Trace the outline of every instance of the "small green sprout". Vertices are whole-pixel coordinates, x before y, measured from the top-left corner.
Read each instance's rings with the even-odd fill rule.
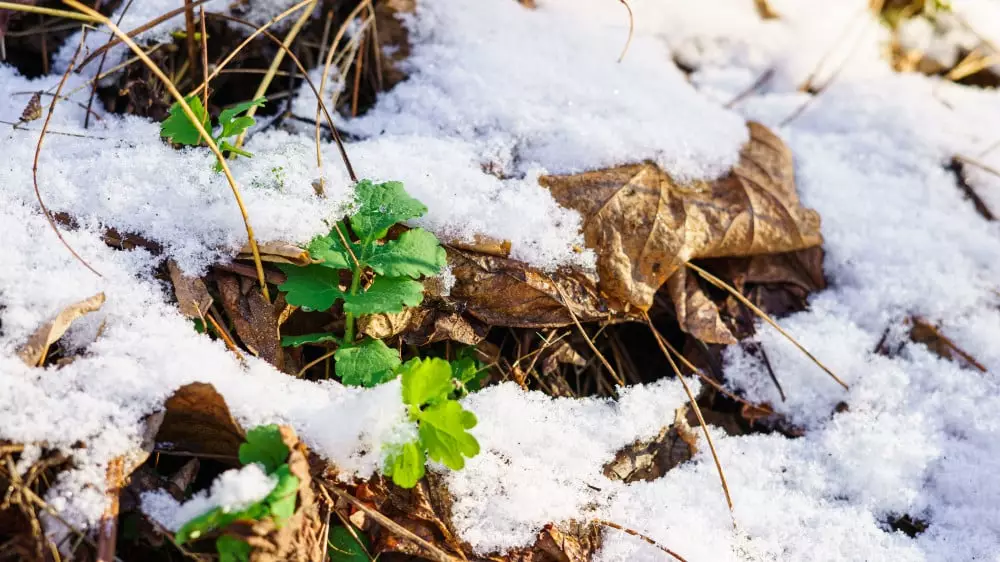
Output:
[[[277,425],[268,425],[254,428],[248,432],[246,442],[240,446],[239,457],[241,464],[259,463],[268,474],[276,478],[277,485],[265,498],[239,511],[226,511],[220,506],[186,522],[176,533],[175,540],[179,546],[199,538],[210,532],[224,528],[235,521],[244,520],[258,521],[271,517],[279,527],[295,512],[299,479],[291,473],[287,460],[290,452],[282,440]],[[229,535],[222,535],[215,541],[220,560],[245,561],[249,559],[250,547],[247,543]]]
[[[268,100],[264,97],[238,104],[231,108],[222,111],[215,126],[211,127],[209,114],[197,94],[184,98],[192,111],[205,129],[212,133],[214,141],[222,151],[226,151],[250,158],[253,154],[235,146],[226,140],[240,135],[256,122],[254,118],[243,114],[253,107],[263,106]],[[176,102],[170,107],[168,117],[162,122],[160,136],[174,143],[189,146],[199,146],[203,140],[195,125],[182,110],[180,104]],[[221,171],[221,166],[217,162],[216,167],[217,171]]]

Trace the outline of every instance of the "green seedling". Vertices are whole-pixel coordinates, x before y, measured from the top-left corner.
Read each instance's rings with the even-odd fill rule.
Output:
[[[476,425],[476,417],[461,407],[457,400],[480,385],[486,369],[466,350],[461,351],[455,361],[416,358],[402,364],[399,353],[380,339],[366,337],[356,339],[355,326],[357,317],[366,314],[401,312],[406,306],[418,306],[424,297],[421,278],[438,274],[446,262],[445,252],[434,234],[419,228],[407,230],[394,239],[387,239],[390,228],[401,222],[422,216],[427,208],[408,195],[399,181],[376,184],[365,179],[356,186],[357,211],[349,217],[350,226],[340,223],[327,235],[312,240],[308,248],[311,256],[321,262],[304,267],[281,265],[287,281],[280,285],[288,303],[317,311],[328,310],[339,302],[343,303],[345,329],[343,337],[327,333],[282,337],[282,345],[289,346],[324,343],[336,345],[334,370],[345,385],[371,387],[402,376],[402,399],[407,408],[409,421],[418,426],[418,438],[395,447],[387,457],[383,471],[402,487],[413,487],[424,474],[428,457],[458,471],[464,466],[465,459],[479,453],[478,441],[467,431]]]
[[[419,228],[408,230],[392,241],[385,239],[390,228],[400,222],[422,216],[428,209],[407,194],[399,181],[376,184],[365,179],[356,186],[357,210],[350,218],[350,230],[341,221],[329,234],[315,238],[308,247],[311,256],[322,262],[304,267],[279,265],[288,278],[279,288],[286,293],[287,303],[318,311],[327,310],[342,301],[345,314],[345,331],[342,339],[327,333],[282,338],[283,345],[294,346],[310,343],[331,342],[339,345],[335,355],[335,374],[347,385],[371,387],[396,377],[395,370],[400,364],[399,354],[380,340],[366,337],[356,341],[355,326],[358,315],[401,312],[405,306],[418,306],[423,299],[422,277],[438,274],[446,262],[445,251],[432,233]],[[341,283],[349,277],[351,284]]]
[[[290,451],[282,440],[277,425],[268,425],[254,428],[248,432],[245,443],[240,446],[239,457],[241,464],[259,463],[268,474],[276,478],[277,484],[267,497],[239,511],[228,511],[218,507],[190,520],[179,529],[175,536],[178,546],[217,530],[223,529],[235,521],[244,520],[260,521],[270,517],[280,528],[295,512],[299,478],[292,475],[287,461]],[[215,542],[220,561],[249,561],[250,547],[246,542],[229,535],[220,535]]]
[[[235,146],[225,139],[237,137],[256,122],[253,117],[244,115],[250,108],[263,106],[268,100],[264,97],[238,104],[221,112],[215,126],[210,126],[210,117],[200,98],[195,94],[184,99],[206,130],[212,132],[214,141],[221,150],[247,157],[253,157],[251,153]],[[179,103],[175,102],[169,110],[169,115],[161,124],[160,136],[174,143],[187,146],[199,146],[203,139],[194,124],[183,111]],[[221,165],[216,162],[216,170],[221,172]]]

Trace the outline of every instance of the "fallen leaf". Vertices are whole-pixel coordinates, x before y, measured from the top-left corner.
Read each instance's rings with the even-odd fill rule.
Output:
[[[43,92],[39,91],[33,94],[20,117],[20,122],[25,123],[39,119],[42,115],[41,96]]]
[[[581,272],[563,271],[547,274],[519,261],[449,249],[448,258],[456,281],[451,291],[451,298],[465,308],[468,313],[489,325],[536,328],[567,326],[574,322],[570,310],[580,322],[612,319],[612,309],[606,300],[598,294],[594,280]]]
[[[241,340],[250,352],[274,365],[280,371],[284,365],[284,353],[280,343],[278,324],[278,314],[272,306],[257,289],[257,285],[251,279],[228,275],[220,275],[216,282],[222,299],[223,307],[234,326]]]
[[[404,343],[421,346],[441,341],[452,341],[466,345],[476,345],[486,337],[489,327],[474,319],[469,319],[458,313],[431,307],[411,308],[398,313],[383,313],[364,316],[359,320],[359,331],[374,338],[383,339],[402,335]]]
[[[471,242],[455,241],[450,242],[448,245],[459,250],[505,258],[510,257],[511,243],[509,240],[497,240],[484,236],[476,235]]]
[[[684,263],[695,259],[748,256],[793,251],[822,244],[818,213],[800,206],[795,190],[791,152],[783,142],[763,125],[749,122],[750,141],[741,149],[740,160],[729,175],[713,182],[699,181],[681,185],[651,162],[565,176],[542,176],[539,180],[562,206],[577,210],[583,217],[583,232],[587,246],[595,250],[601,290],[614,300],[645,311],[651,307],[655,293],[667,280],[684,269]],[[692,284],[684,279],[676,281],[671,292],[680,319],[694,322],[690,329],[703,334],[715,334],[715,339],[729,341],[714,323],[707,322],[705,304],[687,296]]]
[[[736,343],[737,339],[722,320],[718,307],[705,293],[699,286],[697,277],[686,268],[682,268],[669,278],[667,282],[667,292],[673,302],[678,324],[687,332],[702,342],[728,345]]]
[[[911,341],[925,345],[929,350],[940,357],[957,363],[964,368],[972,368],[984,373],[988,370],[970,354],[959,347],[950,339],[943,334],[934,325],[919,317],[911,317],[908,321],[911,326],[909,333]]]
[[[551,347],[542,361],[542,371],[543,375],[550,375],[558,370],[560,364],[566,364],[581,367],[586,365],[586,361],[573,347],[570,343],[564,340],[560,340]]]
[[[184,316],[191,319],[203,320],[213,301],[203,280],[197,277],[185,276],[173,260],[168,260],[167,265],[179,309]]]
[[[697,435],[686,419],[687,405],[675,410],[675,420],[671,426],[663,428],[657,436],[651,439],[637,441],[619,450],[614,459],[604,466],[603,473],[607,478],[628,483],[640,481],[652,481],[661,477],[674,467],[691,459],[697,451]]]
[[[57,314],[55,318],[38,328],[25,344],[18,349],[17,353],[19,358],[29,366],[38,366],[44,359],[50,346],[62,337],[74,321],[86,314],[99,310],[105,301],[105,293],[99,293],[88,298],[73,304],[67,307]]]
[[[266,262],[290,264],[301,266],[306,266],[316,262],[311,258],[308,251],[300,247],[283,242],[267,242],[258,245],[259,254],[262,261]],[[238,259],[249,260],[253,259],[253,252],[247,243],[240,251],[237,257]]]
[[[232,415],[224,399],[211,384],[196,382],[180,387],[164,404],[165,414],[155,439],[161,448],[168,448],[196,455],[206,455],[232,459],[233,464],[237,461],[239,448],[244,438],[244,432]]]
[[[588,562],[601,545],[601,529],[593,523],[582,524],[576,521],[569,521],[558,524],[547,524],[539,533],[534,544],[528,548],[512,550],[505,555],[504,559],[510,562]]]

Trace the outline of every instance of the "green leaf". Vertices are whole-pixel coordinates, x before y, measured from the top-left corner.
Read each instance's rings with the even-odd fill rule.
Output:
[[[465,393],[477,390],[481,387],[482,382],[488,374],[486,366],[475,358],[475,348],[471,346],[459,350],[457,359],[451,361],[452,370],[454,379],[457,379],[462,386]]]
[[[345,346],[338,349],[335,354],[335,373],[345,385],[371,387],[378,385],[395,377],[394,371],[401,363],[397,352],[388,347],[382,340],[366,338],[354,346]]]
[[[371,562],[367,553],[371,548],[371,543],[365,534],[356,530],[357,539],[345,526],[335,526],[330,529],[328,540],[328,557],[331,562]]]
[[[270,474],[287,461],[290,451],[282,440],[278,426],[272,425],[257,426],[248,432],[244,443],[239,446],[239,461],[244,465],[255,463],[262,464],[266,472]]]
[[[375,184],[369,180],[362,180],[355,188],[359,209],[351,218],[351,227],[364,246],[377,239],[384,237],[389,227],[403,221],[421,216],[427,212],[427,207],[406,193],[401,182],[387,182],[380,184]]]
[[[267,101],[266,97],[261,97],[256,99],[241,103],[222,111],[219,116],[219,123],[224,126],[236,116],[246,111],[252,107],[263,107]]]
[[[423,448],[419,442],[409,442],[389,454],[384,469],[384,473],[392,478],[393,482],[402,488],[412,488],[424,476],[426,459]]]
[[[354,269],[354,262],[351,258],[349,253],[344,247],[336,230],[332,230],[328,235],[314,238],[307,248],[312,258],[324,260],[320,265],[324,267],[336,269]],[[351,248],[357,258],[361,253],[361,246],[349,241]],[[342,228],[342,232],[346,233],[346,229]]]
[[[346,294],[341,297],[345,300],[344,311],[356,314],[368,314],[401,312],[405,306],[418,306],[423,300],[423,287],[421,283],[408,278],[396,277],[376,277],[370,287],[365,291],[355,295]]]
[[[251,546],[246,542],[230,535],[222,535],[216,541],[216,548],[219,555],[219,562],[249,562],[251,551]]]
[[[312,333],[294,336],[282,336],[281,341],[281,345],[287,347],[296,347],[308,344],[316,344],[330,342],[339,344],[341,339],[330,333]]]
[[[249,158],[253,156],[253,154],[249,152],[239,148],[233,145],[226,141],[221,141],[219,144],[219,149],[224,152],[227,151]]]
[[[399,370],[402,377],[402,397],[405,404],[418,407],[447,398],[448,394],[454,389],[452,382],[452,368],[448,362],[439,358],[429,358],[425,359],[415,358],[406,362]]]
[[[408,276],[414,278],[436,275],[446,263],[446,253],[436,237],[428,231],[417,228],[403,233],[398,239],[381,244],[373,243],[366,247],[365,260],[372,269],[379,274],[395,277],[400,276]]]
[[[472,457],[479,453],[479,444],[467,430],[475,426],[477,422],[475,415],[463,409],[457,401],[448,400],[431,406],[419,413],[420,424],[419,431],[421,441],[427,450],[427,454],[431,459],[442,463],[455,470],[463,469],[465,462],[464,457]]]
[[[270,513],[278,527],[294,514],[296,506],[297,494],[300,481],[298,477],[291,474],[288,464],[282,464],[273,471],[272,475],[278,477],[278,483],[264,501],[269,507]]]
[[[161,136],[177,144],[192,146],[198,145],[200,141],[200,135],[195,125],[183,111],[179,102],[175,102],[170,108],[168,117],[162,122],[160,132]],[[208,129],[209,117],[198,96],[194,95],[184,98],[194,114],[204,127]]]
[[[227,138],[239,135],[256,123],[254,117],[242,116],[227,122],[220,120],[220,125],[222,126],[222,130],[219,134],[219,138]]]
[[[176,541],[180,546],[191,540],[195,540],[209,532],[225,527],[236,520],[259,520],[267,515],[269,510],[265,500],[254,504],[241,511],[227,512],[218,507],[188,521],[178,530],[175,536]]]
[[[302,267],[286,264],[277,265],[286,274],[286,282],[278,286],[280,290],[286,292],[286,299],[289,304],[307,307],[314,310],[321,311],[329,309],[340,298],[344,298],[344,292],[339,289],[340,277],[338,271],[318,265],[311,265]]]

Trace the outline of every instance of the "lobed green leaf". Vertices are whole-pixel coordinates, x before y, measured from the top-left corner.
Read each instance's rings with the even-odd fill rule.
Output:
[[[406,276],[414,278],[436,275],[446,263],[446,254],[435,235],[425,230],[417,228],[405,232],[396,240],[389,241],[383,244],[373,243],[366,247],[364,254],[366,263],[378,274],[395,277]]]
[[[169,109],[167,118],[161,123],[160,132],[161,137],[177,144],[192,146],[196,146],[200,143],[201,137],[195,125],[183,111],[179,102],[175,102]],[[204,127],[209,131],[209,116],[199,97],[195,95],[184,98],[192,111]]]
[[[356,200],[359,206],[358,211],[350,218],[352,230],[364,246],[385,236],[390,227],[403,221],[421,216],[427,212],[427,207],[406,193],[401,182],[388,182],[376,184],[369,180],[363,180],[355,186]]]
[[[438,358],[429,358],[425,359],[415,358],[406,362],[399,370],[402,377],[402,397],[404,403],[416,407],[446,399],[454,387],[452,383],[452,368],[448,361]]]
[[[238,454],[241,464],[245,465],[253,463],[260,463],[264,468],[266,473],[271,474],[283,464],[285,464],[290,453],[289,449],[282,439],[277,425],[272,424],[255,427],[248,432],[244,443],[240,445]]]
[[[281,345],[287,347],[297,347],[308,344],[331,343],[340,343],[342,339],[330,333],[311,333],[294,336],[282,336],[281,341]]]
[[[424,474],[426,458],[423,448],[419,442],[414,441],[404,444],[389,454],[386,460],[384,471],[386,475],[391,477],[394,483],[403,488],[413,488]]]
[[[346,294],[341,297],[345,300],[344,311],[356,314],[368,314],[401,312],[405,306],[417,306],[423,301],[423,287],[421,283],[408,278],[396,277],[380,277],[375,278],[371,285],[363,292],[354,295]]]
[[[464,467],[466,457],[472,457],[478,454],[480,449],[477,441],[467,430],[475,426],[477,422],[475,415],[463,409],[457,401],[447,400],[431,406],[419,413],[419,433],[422,444],[426,447],[428,457],[457,471]]]
[[[354,345],[340,347],[335,354],[335,373],[345,385],[372,387],[396,377],[394,371],[401,363],[398,352],[390,348],[381,340],[366,337],[365,339]]]
[[[286,292],[286,299],[289,304],[307,307],[314,310],[320,311],[330,309],[337,300],[345,297],[345,293],[339,287],[340,280],[339,271],[318,265],[311,265],[302,267],[286,264],[277,265],[286,274],[286,281],[279,286],[279,290]]]

